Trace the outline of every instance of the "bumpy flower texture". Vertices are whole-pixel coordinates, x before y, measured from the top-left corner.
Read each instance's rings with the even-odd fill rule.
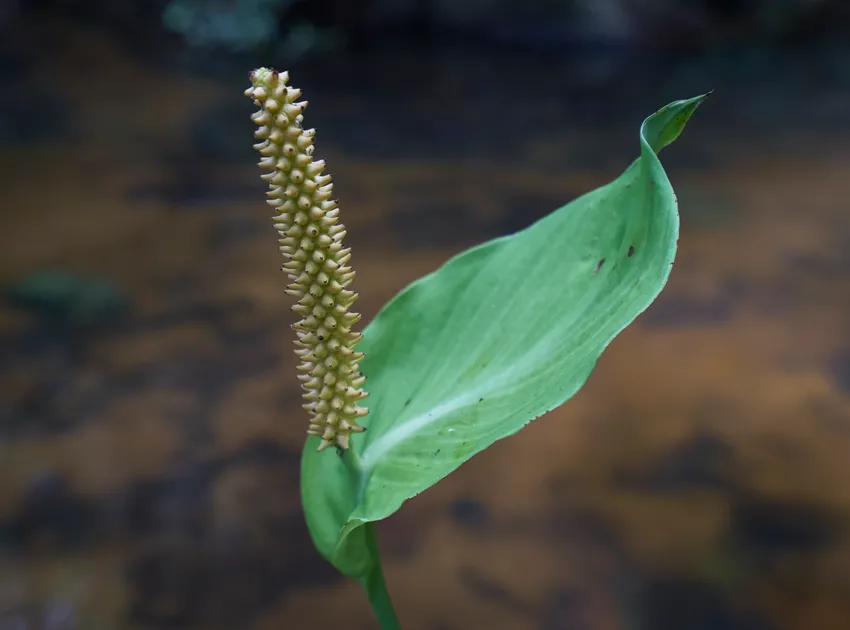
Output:
[[[267,203],[275,209],[274,225],[279,235],[279,248],[285,260],[283,267],[291,281],[286,290],[298,303],[291,308],[302,318],[292,326],[296,332],[296,353],[300,360],[299,377],[310,418],[308,434],[321,436],[320,451],[332,445],[344,450],[349,448],[349,435],[365,430],[357,421],[368,412],[357,403],[368,394],[360,388],[365,380],[357,366],[363,354],[353,350],[361,335],[351,329],[361,316],[350,310],[358,295],[348,288],[355,275],[348,265],[350,250],[341,244],[346,232],[340,220],[337,202],[332,199],[332,178],[324,173],[325,163],[312,159],[315,130],[301,127],[306,101],[296,102],[302,91],[287,86],[288,73],[261,68],[250,73],[252,87],[245,92],[260,109],[251,118],[259,126],[254,135],[261,141],[253,147],[262,155],[259,166],[268,172],[261,177],[270,184]]]

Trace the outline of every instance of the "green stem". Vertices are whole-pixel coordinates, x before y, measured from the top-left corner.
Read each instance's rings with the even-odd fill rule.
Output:
[[[379,556],[374,523],[370,522],[363,525],[366,532],[366,539],[375,563],[367,575],[359,580],[366,591],[372,608],[377,618],[381,630],[402,630],[386,587]]]

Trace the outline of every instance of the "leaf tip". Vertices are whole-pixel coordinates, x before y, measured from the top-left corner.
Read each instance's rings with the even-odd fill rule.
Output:
[[[712,90],[701,95],[687,99],[675,101],[665,106],[647,118],[641,126],[641,138],[656,155],[664,148],[676,140],[697,108],[715,90]]]

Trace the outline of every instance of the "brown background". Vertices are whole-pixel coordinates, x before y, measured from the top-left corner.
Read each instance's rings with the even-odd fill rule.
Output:
[[[398,290],[467,246],[517,229],[616,175],[636,153],[639,120],[664,103],[720,86],[663,159],[680,200],[683,224],[678,261],[663,296],[614,342],[577,398],[477,457],[379,527],[388,583],[406,630],[512,629],[563,630],[845,630],[850,627],[850,340],[850,144],[850,82],[823,79],[819,57],[791,57],[762,76],[723,80],[709,73],[646,73],[609,89],[573,96],[557,65],[508,57],[361,54],[296,66],[293,79],[311,103],[305,122],[318,128],[317,152],[335,178],[366,321]],[[360,587],[337,576],[312,549],[300,511],[297,474],[306,423],[294,377],[290,306],[254,153],[243,74],[207,77],[139,59],[100,29],[44,22],[28,34],[42,43],[28,67],[3,89],[16,125],[0,150],[0,282],[8,288],[40,269],[57,268],[113,283],[128,301],[125,310],[85,329],[61,329],[7,302],[0,310],[0,630],[143,628],[367,629],[376,627]]]

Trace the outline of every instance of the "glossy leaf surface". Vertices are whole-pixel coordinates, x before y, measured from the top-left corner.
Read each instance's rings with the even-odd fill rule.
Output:
[[[317,437],[307,441],[302,462],[302,494],[307,521],[317,549],[347,576],[365,578],[377,564],[376,547],[366,524],[390,516],[408,499],[430,487],[493,442],[516,433],[529,422],[565,402],[582,387],[607,344],[653,302],[666,283],[676,252],[679,222],[675,195],[656,153],[675,140],[704,96],[668,105],[644,121],[640,131],[640,157],[615,181],[579,198],[518,233],[488,242],[456,256],[435,272],[411,284],[388,303],[366,329],[358,349],[366,354],[361,366],[367,381],[369,415],[364,418],[365,433],[355,436],[352,449],[341,456],[331,451],[316,453]]]

